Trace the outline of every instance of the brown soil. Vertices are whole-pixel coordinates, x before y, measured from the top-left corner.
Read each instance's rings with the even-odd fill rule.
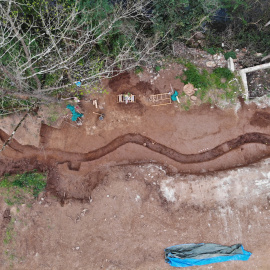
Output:
[[[227,172],[213,173],[239,167],[243,167],[270,156],[270,122],[268,122],[269,109],[260,110],[253,104],[247,105],[242,102],[241,110],[223,110],[206,105],[194,108],[188,112],[182,112],[177,104],[157,107],[152,107],[148,97],[151,94],[170,92],[170,84],[181,93],[183,86],[179,79],[172,79],[182,71],[175,69],[162,70],[161,75],[155,80],[149,75],[121,74],[108,81],[103,81],[103,85],[110,93],[97,96],[100,108],[96,109],[90,102],[82,101],[81,105],[84,115],[82,126],[77,126],[69,120],[64,119],[57,121],[57,128],[41,123],[38,145],[23,141],[27,136],[26,130],[22,139],[19,132],[0,155],[0,174],[36,169],[41,171],[48,170],[47,194],[30,211],[22,206],[19,214],[12,210],[12,215],[23,222],[28,219],[28,225],[16,224],[17,238],[16,259],[13,263],[15,269],[131,269],[169,269],[163,258],[163,249],[171,244],[197,242],[216,242],[223,244],[247,243],[247,249],[256,253],[249,267],[248,263],[238,262],[228,265],[213,266],[213,269],[266,269],[270,264],[264,249],[270,247],[266,240],[269,227],[266,217],[269,205],[267,199],[270,186],[266,185],[259,191],[254,178],[245,188],[230,180],[235,188],[229,191],[219,181]],[[133,104],[120,104],[116,103],[118,94],[128,92],[135,94],[137,103]],[[0,139],[3,143],[9,136],[10,132],[1,126]],[[2,269],[8,269],[9,261],[5,257],[1,262]],[[101,122],[93,112],[105,113],[105,118]],[[191,175],[190,184],[188,188],[183,175]],[[2,216],[4,221],[4,211],[9,208],[1,201]],[[236,178],[241,169],[232,171]],[[235,203],[239,195],[242,199],[241,203]],[[257,209],[248,210],[256,204]],[[207,189],[213,180],[212,189]],[[58,197],[59,206],[53,196]],[[252,229],[246,229],[250,225]]]
[[[267,127],[270,123],[270,114],[266,112],[262,112],[258,111],[257,112],[256,111],[251,119],[250,124],[256,126],[263,127]]]

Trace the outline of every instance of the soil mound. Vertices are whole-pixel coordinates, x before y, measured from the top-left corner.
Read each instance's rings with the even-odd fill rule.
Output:
[[[269,126],[270,124],[270,113],[259,111],[257,111],[257,113],[256,111],[251,119],[250,124],[254,126],[265,127]]]

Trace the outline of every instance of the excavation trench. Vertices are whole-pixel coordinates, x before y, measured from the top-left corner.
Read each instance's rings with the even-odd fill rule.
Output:
[[[165,156],[177,162],[185,164],[197,163],[209,161],[217,158],[248,143],[255,143],[269,145],[270,143],[270,136],[266,134],[253,132],[242,135],[221,144],[212,149],[209,150],[202,153],[190,154],[182,154],[173,149],[168,147],[140,134],[130,133],[118,137],[106,145],[96,150],[85,153],[68,152],[56,149],[47,148],[43,149],[28,145],[22,145],[13,138],[6,149],[10,148],[16,151],[16,159],[24,158],[31,159],[36,159],[42,162],[47,162],[51,160],[59,164],[66,163],[77,163],[91,161],[98,159],[114,151],[125,144],[131,143],[140,145]],[[10,136],[0,129],[0,138],[4,143]]]

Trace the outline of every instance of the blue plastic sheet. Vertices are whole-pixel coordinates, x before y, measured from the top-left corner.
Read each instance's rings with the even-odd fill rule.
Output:
[[[178,92],[176,91],[174,91],[174,92],[171,96],[172,101],[177,101],[177,98],[176,97],[178,96]]]
[[[245,250],[241,244],[237,244],[232,246],[225,246],[216,244],[208,243],[206,244],[203,243],[199,244],[185,244],[173,246],[165,249],[165,261],[172,266],[177,267],[185,267],[196,266],[235,260],[240,260],[244,261],[248,260],[252,253]]]
[[[65,107],[68,108],[72,113],[72,121],[76,121],[78,117],[79,118],[83,116],[83,114],[76,112],[75,107],[69,104]]]

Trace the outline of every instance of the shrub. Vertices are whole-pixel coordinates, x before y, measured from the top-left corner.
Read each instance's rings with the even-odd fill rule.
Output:
[[[205,70],[202,71],[202,74],[196,67],[196,66],[190,63],[186,64],[186,66],[187,69],[183,72],[185,77],[185,80],[183,76],[181,78],[182,82],[186,83],[185,84],[189,83],[193,84],[196,88],[200,88],[205,89],[209,86],[210,86],[208,76],[208,72]]]
[[[140,66],[136,66],[135,69],[135,73],[136,75],[143,72],[144,71],[142,67]]]
[[[216,54],[216,50],[215,49],[211,47],[212,48],[208,48],[204,49],[207,50],[205,51],[212,55]]]
[[[157,65],[157,67],[156,65],[154,69],[155,71],[157,73],[161,70],[161,66]]]
[[[227,61],[230,57],[232,58],[235,59],[238,57],[236,57],[236,53],[233,51],[228,52],[224,53],[224,56]]]
[[[227,68],[223,68],[219,67],[219,68],[214,69],[213,73],[218,77],[220,78],[224,78],[228,80],[234,79],[233,78],[234,76],[232,72]]]

